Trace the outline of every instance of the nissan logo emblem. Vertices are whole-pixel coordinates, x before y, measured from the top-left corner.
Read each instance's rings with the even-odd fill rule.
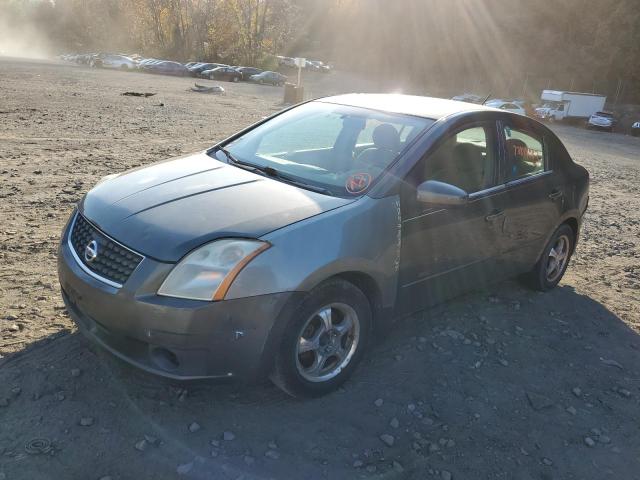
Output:
[[[93,262],[96,258],[98,254],[98,246],[97,241],[93,240],[86,245],[84,252],[84,256],[85,260],[89,263]]]

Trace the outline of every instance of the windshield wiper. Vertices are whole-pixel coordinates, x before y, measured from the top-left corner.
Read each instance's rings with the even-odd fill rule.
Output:
[[[283,174],[273,167],[259,165],[243,161],[238,159],[234,156],[224,147],[219,147],[218,149],[223,152],[232,163],[255,172],[260,172],[270,177],[279,179],[287,183],[319,193],[333,196],[332,192],[325,188],[309,184],[293,178],[285,174]]]

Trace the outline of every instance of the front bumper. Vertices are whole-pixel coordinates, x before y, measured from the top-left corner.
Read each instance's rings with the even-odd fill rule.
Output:
[[[222,378],[235,377],[250,379],[267,373],[282,329],[287,307],[296,303],[294,298],[304,296],[299,292],[287,292],[216,302],[197,301],[166,297],[156,295],[157,289],[173,266],[146,257],[121,288],[113,287],[91,276],[82,269],[73,256],[67,241],[68,225],[63,234],[58,257],[58,270],[63,299],[72,318],[85,335],[120,358],[149,372],[176,379]]]
[[[601,123],[599,122],[597,123],[590,120],[589,119],[588,124],[588,125],[593,128],[602,129],[606,129],[608,130],[613,128],[614,126],[613,124],[609,123],[608,124],[603,122]]]

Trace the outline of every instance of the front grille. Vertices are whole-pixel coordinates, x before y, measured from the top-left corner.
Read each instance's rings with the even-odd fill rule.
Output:
[[[98,276],[119,285],[123,285],[143,259],[142,256],[123,246],[111,239],[87,221],[79,212],[75,219],[70,236],[70,243],[82,265]],[[96,255],[92,261],[88,261],[86,255],[87,247],[92,241],[96,241]]]

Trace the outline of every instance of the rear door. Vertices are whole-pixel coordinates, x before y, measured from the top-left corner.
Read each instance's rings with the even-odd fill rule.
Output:
[[[476,122],[456,129],[431,153],[421,160],[405,179],[401,194],[402,233],[398,307],[401,313],[408,313],[442,301],[459,293],[493,281],[501,275],[496,260],[501,250],[501,232],[507,201],[504,185],[500,185],[500,159],[495,122]],[[430,205],[418,202],[416,196],[416,186],[427,180],[436,180],[455,185],[469,192],[469,200],[465,205],[453,206]]]
[[[513,118],[500,124],[499,128],[505,161],[504,178],[508,200],[503,228],[504,260],[512,273],[528,271],[534,264],[548,236],[560,217],[564,207],[566,193],[560,175],[554,171],[548,143],[545,139],[544,132],[527,119]]]

